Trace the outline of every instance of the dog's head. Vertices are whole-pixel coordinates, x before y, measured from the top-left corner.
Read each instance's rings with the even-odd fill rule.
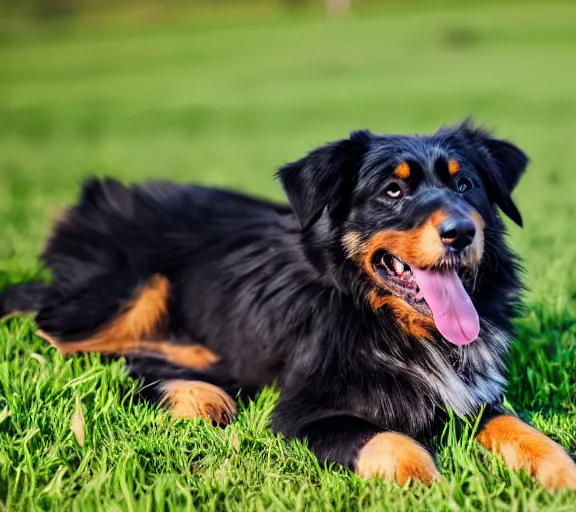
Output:
[[[302,159],[280,169],[278,174],[302,228],[316,247],[316,260],[323,260],[323,270],[333,274],[335,282],[344,282],[343,269],[353,269],[352,281],[363,285],[349,288],[360,291],[374,309],[389,307],[412,335],[424,336],[434,328],[450,341],[458,345],[470,344],[479,334],[479,318],[474,303],[478,276],[487,260],[486,247],[489,237],[503,229],[496,212],[496,205],[516,223],[522,225],[521,216],[510,195],[529,161],[517,147],[465,122],[457,126],[444,128],[429,136],[378,136],[366,131],[354,132],[348,138],[316,149]]]

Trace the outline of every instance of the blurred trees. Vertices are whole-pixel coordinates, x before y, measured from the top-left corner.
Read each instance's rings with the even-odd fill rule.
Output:
[[[0,14],[19,15],[28,16],[36,18],[47,18],[71,16],[75,14],[98,11],[113,11],[140,7],[144,9],[148,8],[160,10],[174,8],[182,8],[193,9],[195,5],[202,6],[211,5],[212,7],[224,9],[228,6],[246,4],[246,9],[253,7],[275,4],[280,8],[286,8],[292,10],[298,10],[306,8],[323,7],[329,14],[338,14],[347,12],[351,5],[351,0],[0,0]]]
[[[331,14],[343,14],[349,11],[351,4],[351,0],[325,0],[326,11]]]
[[[351,0],[324,0],[324,6],[327,13],[334,14],[339,14],[347,12],[350,8],[351,4]],[[289,7],[293,9],[297,9],[310,6],[311,4],[315,4],[320,3],[310,0],[282,0]]]

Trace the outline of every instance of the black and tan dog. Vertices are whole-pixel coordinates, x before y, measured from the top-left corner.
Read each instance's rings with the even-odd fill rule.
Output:
[[[412,478],[432,483],[440,475],[425,445],[442,429],[448,406],[461,415],[474,416],[487,404],[478,442],[501,455],[514,470],[524,469],[548,489],[576,488],[576,465],[560,446],[515,417],[498,413],[505,385],[505,361],[520,289],[516,259],[504,243],[504,227],[496,208],[521,225],[521,217],[510,196],[528,161],[518,148],[466,123],[426,136],[376,136],[364,130],[318,149],[277,172],[292,207],[256,200],[232,192],[160,182],[128,188],[113,180],[92,180],[85,184],[78,204],[67,211],[55,227],[41,261],[54,273],[52,285],[26,284],[6,291],[1,299],[4,313],[14,310],[36,311],[40,334],[65,353],[96,352],[126,356],[129,372],[146,383],[144,392],[180,417],[202,417],[226,425],[236,413],[234,397],[240,392],[253,394],[266,385],[278,381],[282,394],[273,416],[273,428],[291,438],[306,439],[318,458],[352,468],[365,477],[382,476],[402,484]]]

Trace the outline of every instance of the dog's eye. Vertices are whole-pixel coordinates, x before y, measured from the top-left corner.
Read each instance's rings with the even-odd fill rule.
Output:
[[[460,177],[457,181],[456,185],[459,193],[464,193],[470,190],[473,186],[471,180],[465,177]]]
[[[399,184],[395,182],[391,182],[386,188],[385,192],[387,196],[393,199],[397,199],[402,197],[404,194],[404,192]]]

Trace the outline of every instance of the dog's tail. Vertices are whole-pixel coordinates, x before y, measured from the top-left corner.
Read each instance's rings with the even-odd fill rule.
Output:
[[[0,318],[12,314],[35,313],[41,308],[48,293],[50,288],[48,285],[40,283],[23,283],[8,288],[0,293]]]

